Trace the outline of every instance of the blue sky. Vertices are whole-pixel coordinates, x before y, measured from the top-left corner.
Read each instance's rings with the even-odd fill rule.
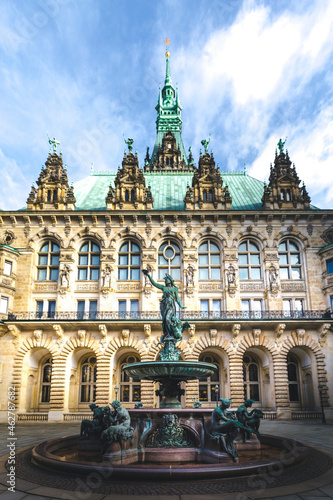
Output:
[[[210,145],[221,170],[242,170],[245,162],[249,175],[267,181],[277,141],[288,137],[286,144],[299,176],[305,182],[313,203],[321,208],[333,208],[333,95],[333,0],[288,2],[283,0],[272,1],[230,0],[160,0],[155,2],[140,0],[3,0],[0,4],[0,172],[2,180],[0,187],[0,208],[17,209],[25,205],[32,181],[36,181],[49,149],[46,132],[60,140],[64,161],[67,165],[69,180],[75,182],[89,175],[92,162],[95,170],[116,170],[122,159],[124,148],[123,135],[134,138],[141,165],[148,145],[151,151],[155,141],[158,88],[165,75],[164,38],[170,38],[170,60],[173,83],[179,85],[180,101],[183,107],[183,138],[186,151],[190,145],[197,160],[201,139],[211,137]]]

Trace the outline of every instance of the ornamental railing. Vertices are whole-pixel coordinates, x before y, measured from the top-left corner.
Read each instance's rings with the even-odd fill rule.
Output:
[[[325,310],[283,311],[278,310],[276,311],[251,311],[253,312],[237,311],[206,312],[194,311],[182,311],[178,313],[178,317],[183,320],[191,321],[200,320],[266,320],[305,320],[324,319],[328,320],[333,319],[333,312]],[[10,313],[6,316],[2,315],[2,321],[66,321],[70,320],[85,321],[130,320],[161,320],[160,313],[155,311],[127,312],[88,312],[84,313],[75,311],[67,312],[53,312],[26,312]]]

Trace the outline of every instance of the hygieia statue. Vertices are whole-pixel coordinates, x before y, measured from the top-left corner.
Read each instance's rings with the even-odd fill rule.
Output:
[[[174,282],[173,278],[167,273],[164,279],[166,285],[162,285],[154,281],[147,270],[143,270],[144,275],[147,276],[153,286],[164,292],[160,304],[160,310],[162,318],[162,327],[163,335],[161,336],[160,343],[163,347],[160,353],[161,359],[163,361],[178,361],[181,352],[176,347],[176,343],[182,340],[182,334],[185,329],[190,327],[189,323],[180,321],[177,317],[176,302],[182,310],[186,308],[182,305],[178,293],[178,289]]]

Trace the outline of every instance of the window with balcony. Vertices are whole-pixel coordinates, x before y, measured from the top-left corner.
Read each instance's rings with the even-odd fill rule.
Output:
[[[262,313],[264,309],[264,303],[262,299],[242,299],[241,302],[242,316],[245,318],[249,318],[251,317],[256,318],[260,318],[262,317]]]
[[[261,256],[259,248],[256,243],[250,240],[246,240],[240,244],[238,250],[239,272],[239,280],[261,280]]]
[[[124,318],[128,317],[133,318],[138,318],[139,314],[139,301],[137,300],[132,300],[126,299],[128,300],[119,300],[118,303],[118,307],[119,317]]]
[[[200,301],[200,305],[201,317],[205,318],[212,317],[220,318],[221,314],[221,301],[218,299],[204,299]]]
[[[140,248],[137,244],[132,241],[127,241],[120,247],[118,261],[118,280],[140,280],[140,271],[141,255]]]
[[[302,274],[301,253],[298,246],[294,241],[288,239],[280,243],[278,252],[279,256],[280,278],[283,280],[287,280],[302,279]]]
[[[203,242],[199,247],[198,251],[199,269],[199,280],[217,280],[221,279],[221,268],[220,249],[215,243],[210,240]]]
[[[180,281],[181,277],[181,258],[180,249],[178,245],[170,240],[168,240],[160,246],[158,253],[158,280],[164,280],[165,275],[168,274],[175,280]]]
[[[45,281],[43,280],[58,281],[59,269],[59,264],[60,250],[59,245],[51,241],[48,241],[42,245],[38,254],[37,280]]]

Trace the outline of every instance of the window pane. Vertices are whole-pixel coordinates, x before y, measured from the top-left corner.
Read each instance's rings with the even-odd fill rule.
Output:
[[[129,249],[128,244],[129,243],[126,243],[122,245],[119,251],[120,252],[128,252]]]
[[[161,265],[168,265],[168,261],[162,256],[164,255],[159,255],[158,258],[158,264]]]
[[[279,264],[282,265],[287,265],[288,263],[288,255],[286,254],[279,254]]]
[[[249,273],[247,268],[239,268],[239,278],[240,280],[244,280],[249,279]]]
[[[283,300],[283,311],[289,311],[290,313],[291,307],[291,301],[289,300]]]
[[[85,386],[81,386],[81,397],[80,402],[89,402],[90,398],[89,399],[90,393],[90,386],[88,385],[83,385]]]
[[[250,309],[250,301],[248,300],[243,300],[242,299],[241,304],[242,311],[249,311]]]
[[[82,245],[80,251],[81,252],[88,252],[89,248],[88,243],[86,243]]]
[[[199,388],[199,400],[202,401],[208,401],[207,385],[201,385],[200,383]]]
[[[279,251],[287,251],[287,247],[286,242],[282,242],[284,243],[280,243],[279,247]]]
[[[175,257],[171,260],[171,264],[174,265],[180,265],[181,261],[180,259],[180,255],[175,255]]]
[[[165,251],[164,253],[167,259],[169,259],[173,257],[174,255],[174,250],[172,248],[168,247]]]
[[[100,256],[98,255],[91,255],[91,265],[94,265],[99,266],[100,262]]]
[[[50,400],[50,385],[43,385],[42,388],[41,402],[44,403],[48,403]]]
[[[100,253],[100,249],[99,246],[94,243],[92,243],[92,252],[96,252]]]
[[[1,297],[0,306],[0,312],[4,314],[6,314],[8,309],[8,298],[6,297]]]
[[[161,245],[159,249],[159,252],[161,252],[165,249],[163,248],[166,248],[167,244],[165,243]]]
[[[136,300],[132,300],[131,303],[131,312],[138,312],[139,310],[139,302]]]
[[[79,265],[88,265],[88,255],[80,255],[79,258]]]
[[[209,278],[208,268],[199,268],[199,279],[202,280],[208,280]]]
[[[54,280],[54,281],[58,280],[58,275],[59,271],[58,268],[56,269],[50,269],[50,280]]]
[[[51,265],[56,266],[60,265],[59,264],[59,256],[55,255],[52,255],[51,258]]]
[[[132,246],[131,248],[132,252],[140,252],[140,250],[139,246],[132,242]]]
[[[78,280],[87,280],[87,269],[79,269],[78,276]]]
[[[249,371],[249,381],[258,381],[258,369],[256,364],[250,364],[248,369]]]
[[[99,269],[91,269],[90,272],[90,280],[98,280],[99,278]]]
[[[131,265],[140,265],[140,255],[132,255],[131,258]]]
[[[199,252],[208,252],[208,243],[206,242],[202,244],[201,244],[199,248]]]
[[[247,246],[245,242],[243,243],[238,247],[238,251],[241,252],[247,251]]]
[[[179,247],[175,243],[171,243],[171,245],[178,254],[180,251]]]
[[[39,258],[39,265],[47,265],[48,261],[48,256],[46,255],[40,255]]]
[[[250,242],[249,247],[250,251],[253,252],[258,252],[259,250],[257,246],[258,245],[253,244],[255,243]]]
[[[217,245],[211,242],[210,245],[210,251],[213,252],[219,252],[219,249]]]
[[[240,266],[241,265],[248,265],[248,258],[247,254],[244,255],[240,254],[238,258]]]
[[[290,261],[291,265],[296,265],[300,264],[300,254],[291,254],[290,257]]]
[[[199,255],[199,265],[208,265],[208,254],[203,254],[205,255]]]
[[[120,255],[119,258],[119,265],[128,265],[128,255]]]
[[[40,280],[46,280],[46,269],[39,269],[38,271],[38,275],[37,279]]]
[[[220,256],[218,255],[211,255],[211,265],[220,265]]]
[[[261,279],[261,269],[259,268],[251,268],[251,278],[254,279]]]
[[[85,301],[78,301],[77,306],[77,311],[83,313],[84,313],[85,309]]]
[[[45,244],[41,247],[40,252],[48,252],[49,248],[49,244],[47,243]]]
[[[298,380],[297,373],[297,368],[295,364],[289,363],[288,366],[288,381],[296,381]]]
[[[97,301],[90,301],[89,304],[89,312],[97,312]]]
[[[252,265],[256,265],[260,264],[260,255],[258,254],[251,254],[250,257],[250,261]]]
[[[129,402],[129,386],[121,386],[121,401],[124,402]]]
[[[171,269],[171,273],[170,273],[173,279],[176,280],[180,280],[180,269]]]
[[[213,313],[218,317],[220,316],[221,308],[221,304],[220,300],[213,300]]]
[[[262,309],[262,301],[260,300],[253,300],[252,305],[252,310],[255,311],[261,311]]]
[[[250,387],[250,399],[253,399],[255,401],[259,401],[259,386],[256,384],[251,384]]]
[[[141,387],[139,386],[133,386],[133,401],[140,401],[141,399]]]
[[[298,247],[294,244],[295,243],[289,242],[289,250],[292,251],[298,251]]]
[[[295,310],[298,311],[303,311],[303,301],[298,299],[296,299],[295,302]]]
[[[298,384],[289,384],[289,398],[291,402],[299,402],[300,400],[299,395],[299,391]]]
[[[292,279],[301,279],[301,269],[299,268],[292,268]]]
[[[158,272],[158,278],[159,280],[163,280],[166,273],[167,273],[167,269],[159,269]]]
[[[59,252],[60,250],[59,246],[57,244],[53,243],[52,244],[52,252]]]
[[[128,269],[119,269],[118,272],[118,279],[121,280],[127,280],[128,278]]]
[[[4,274],[10,276],[12,271],[12,262],[8,261],[5,261],[4,272]]]
[[[289,269],[287,268],[280,268],[280,275],[281,279],[289,279]]]
[[[328,262],[327,260],[327,273],[329,274],[333,273],[333,260],[329,260]]]
[[[209,301],[207,300],[201,300],[200,303],[201,312],[208,313],[209,309]]]
[[[140,269],[138,268],[133,268],[135,269],[131,269],[130,274],[131,278],[129,279],[134,280],[139,280],[140,278]]]
[[[221,275],[220,277],[220,268],[212,268],[211,271],[211,279],[216,280],[220,279]]]
[[[119,312],[126,312],[126,301],[119,301],[118,304],[118,308]]]

